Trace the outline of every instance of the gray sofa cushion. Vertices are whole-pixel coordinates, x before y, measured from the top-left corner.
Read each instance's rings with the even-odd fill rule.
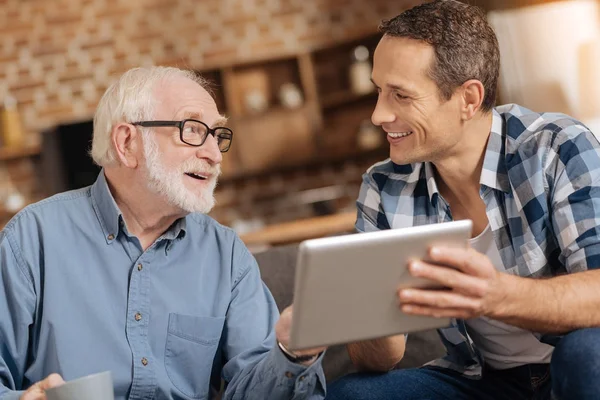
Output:
[[[287,245],[274,248],[255,254],[258,263],[261,271],[261,277],[273,295],[280,311],[292,304],[297,251],[297,245]],[[445,354],[445,350],[435,329],[409,335],[404,359],[399,363],[398,368],[408,368],[421,366],[425,363]],[[329,347],[324,360],[324,369],[326,377],[330,381],[355,370],[343,345]]]

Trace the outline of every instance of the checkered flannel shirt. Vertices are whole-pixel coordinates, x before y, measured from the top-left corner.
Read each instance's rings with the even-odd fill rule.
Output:
[[[504,272],[524,277],[537,278],[548,277],[600,267],[600,143],[585,125],[563,114],[549,113],[538,114],[518,105],[510,104],[495,108],[480,181],[480,195],[486,205],[486,212],[501,259]],[[356,230],[365,232],[438,223],[453,220],[448,203],[440,195],[436,184],[432,165],[426,162],[408,165],[396,165],[389,159],[373,165],[364,175],[357,204]],[[445,357],[434,361],[429,364],[455,370],[475,379],[480,377],[484,360],[467,333],[464,320],[453,320],[451,326],[438,330],[448,353]],[[539,340],[550,343],[542,334],[533,333]]]

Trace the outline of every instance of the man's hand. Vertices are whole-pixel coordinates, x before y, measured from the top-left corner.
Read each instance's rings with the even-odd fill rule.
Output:
[[[289,343],[291,326],[292,324],[293,306],[289,306],[288,308],[284,309],[280,316],[280,317],[276,324],[275,328],[277,340],[287,349]],[[326,350],[326,347],[321,347],[319,348],[307,349],[290,352],[297,356],[312,355],[317,355]]]
[[[435,265],[418,260],[409,262],[409,270],[411,275],[434,281],[449,289],[443,290],[409,289],[398,289],[401,310],[405,313],[438,317],[449,317],[463,319],[475,318],[481,316],[492,316],[497,313],[507,295],[506,275],[498,272],[487,257],[470,248],[466,249],[438,247],[430,249],[430,259],[436,263],[449,267]]]
[[[20,400],[45,400],[46,398],[45,391],[51,388],[59,386],[65,383],[62,377],[58,374],[55,373],[50,375],[43,380],[38,382],[33,385],[21,396]]]

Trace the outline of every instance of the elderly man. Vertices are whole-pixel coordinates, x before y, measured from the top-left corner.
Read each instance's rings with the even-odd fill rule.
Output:
[[[434,263],[416,260],[408,266],[413,275],[435,281],[447,290],[399,289],[397,302],[404,313],[455,318],[453,325],[439,332],[449,354],[420,369],[394,370],[386,374],[356,374],[329,385],[329,399],[543,399],[553,397],[561,399],[600,399],[600,229],[600,144],[587,127],[567,115],[535,112],[513,104],[494,108],[499,70],[498,42],[481,9],[456,1],[444,0],[419,5],[380,25],[383,36],[375,50],[372,79],[380,94],[371,120],[387,132],[391,158],[375,165],[366,172],[358,201],[358,231],[375,231],[464,219],[472,219],[474,227],[470,250],[432,248],[430,258]],[[406,341],[403,335],[348,345],[353,362],[365,370],[389,371],[403,357]]]
[[[320,348],[294,353],[286,349],[291,321],[291,308],[279,315],[271,294],[261,281],[255,260],[234,232],[204,215],[211,210],[222,154],[229,149],[233,137],[202,79],[192,73],[174,68],[154,67],[129,70],[104,93],[95,116],[91,157],[103,168],[96,182],[90,187],[57,195],[25,208],[8,223],[0,235],[0,399],[44,400],[44,391],[67,380],[106,370],[112,371],[116,399],[205,399],[217,392],[223,379],[225,386],[223,399],[286,399],[323,398],[325,387]]]

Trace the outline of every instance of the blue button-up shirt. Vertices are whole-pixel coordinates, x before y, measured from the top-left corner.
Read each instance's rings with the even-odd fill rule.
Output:
[[[93,186],[57,195],[25,208],[10,221],[0,234],[0,393],[0,400],[18,398],[21,390],[53,373],[59,373],[67,380],[106,370],[112,371],[116,399],[206,399],[219,389],[222,378],[226,384],[224,398],[265,399],[324,398],[325,382],[320,359],[308,368],[289,362],[275,343],[274,327],[279,315],[275,302],[260,278],[259,269],[253,257],[234,232],[205,215],[191,214],[177,222],[144,252],[136,236],[129,234],[102,172]]]
[[[486,206],[486,214],[506,273],[533,278],[543,278],[600,267],[600,146],[595,136],[581,123],[565,115],[550,113],[539,114],[517,105],[504,105],[494,110],[480,181],[480,195]],[[364,176],[358,201],[357,230],[363,232],[439,223],[452,220],[451,208],[438,191],[432,166],[429,162],[398,166],[388,159],[371,167]],[[434,361],[434,365],[453,369],[475,378],[480,376],[484,360],[466,331],[464,320],[455,320],[449,328],[439,330],[449,354],[445,358]],[[534,333],[540,340],[551,339]]]

